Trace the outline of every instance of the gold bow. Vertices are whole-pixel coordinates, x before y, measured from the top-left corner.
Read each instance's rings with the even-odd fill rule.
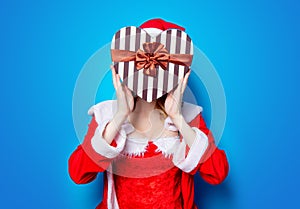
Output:
[[[172,62],[172,63],[186,66],[190,66],[192,59],[192,55],[188,54],[170,54],[164,46],[163,44],[156,42],[151,43],[147,42],[143,44],[144,51],[138,48],[137,52],[134,52],[126,50],[120,50],[112,49],[111,52],[112,57],[112,61],[117,62],[124,62],[135,61],[136,68],[137,70],[144,69],[143,73],[150,76],[156,76],[156,68],[159,66],[165,70],[167,69],[168,62]]]

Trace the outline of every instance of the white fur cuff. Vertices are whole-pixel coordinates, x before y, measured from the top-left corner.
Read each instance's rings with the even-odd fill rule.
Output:
[[[184,139],[182,141],[179,145],[178,148],[174,154],[173,158],[173,162],[175,166],[188,173],[192,171],[198,164],[201,158],[206,150],[208,146],[208,138],[205,133],[204,133],[196,127],[192,127],[192,128],[196,133],[196,137],[191,147],[190,148],[188,153],[186,157],[185,156],[186,146],[187,146]]]
[[[125,144],[126,138],[126,133],[122,128],[119,132],[115,138],[118,143],[117,142],[117,147],[116,147],[109,145],[103,137],[103,132],[106,126],[109,122],[108,118],[107,120],[102,121],[102,122],[97,128],[94,135],[91,140],[91,143],[94,150],[99,154],[108,158],[115,158],[123,149]]]

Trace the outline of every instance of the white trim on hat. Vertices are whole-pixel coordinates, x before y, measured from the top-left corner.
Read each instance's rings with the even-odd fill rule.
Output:
[[[143,30],[144,30],[149,34],[152,36],[156,36],[160,34],[163,30],[156,28],[143,28]]]

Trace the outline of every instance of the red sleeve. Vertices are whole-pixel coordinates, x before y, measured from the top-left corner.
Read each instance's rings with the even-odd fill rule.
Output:
[[[214,184],[213,185],[222,183],[225,179],[228,174],[229,170],[229,166],[228,161],[226,155],[224,151],[219,149],[218,148],[215,144],[214,138],[212,134],[208,128],[207,127],[203,118],[201,114],[199,114],[196,118],[191,121],[191,126],[195,125],[208,136],[208,139],[209,143],[207,148],[200,160],[199,164],[198,165],[191,173],[195,173],[199,170],[201,176],[204,180],[210,184]]]
[[[103,172],[108,167],[112,160],[103,156],[99,154],[92,148],[91,141],[92,138],[98,125],[94,116],[89,125],[88,131],[86,135],[82,144],[78,146],[76,150],[72,153],[68,161],[68,168],[69,174],[72,180],[77,184],[84,184],[88,183],[92,181],[96,178],[98,172]],[[114,139],[111,146],[116,146]]]

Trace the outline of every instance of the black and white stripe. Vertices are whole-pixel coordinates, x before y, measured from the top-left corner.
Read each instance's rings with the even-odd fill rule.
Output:
[[[184,66],[171,63],[168,64],[167,70],[162,69],[159,65],[156,77],[148,76],[143,73],[143,69],[139,70],[136,69],[134,60],[129,62],[122,62],[114,63],[115,69],[124,83],[128,88],[136,93],[140,97],[149,102],[150,102],[160,97],[169,92],[177,86],[179,80],[189,71],[189,67]],[[148,42],[159,42],[164,45],[170,54],[193,54],[193,45],[191,39],[185,32],[175,29],[164,31],[156,37],[151,37],[145,30],[132,26],[130,27],[125,27],[119,30],[114,36],[111,45],[111,49],[127,50],[132,51],[136,51],[139,49],[143,49],[143,43]]]

